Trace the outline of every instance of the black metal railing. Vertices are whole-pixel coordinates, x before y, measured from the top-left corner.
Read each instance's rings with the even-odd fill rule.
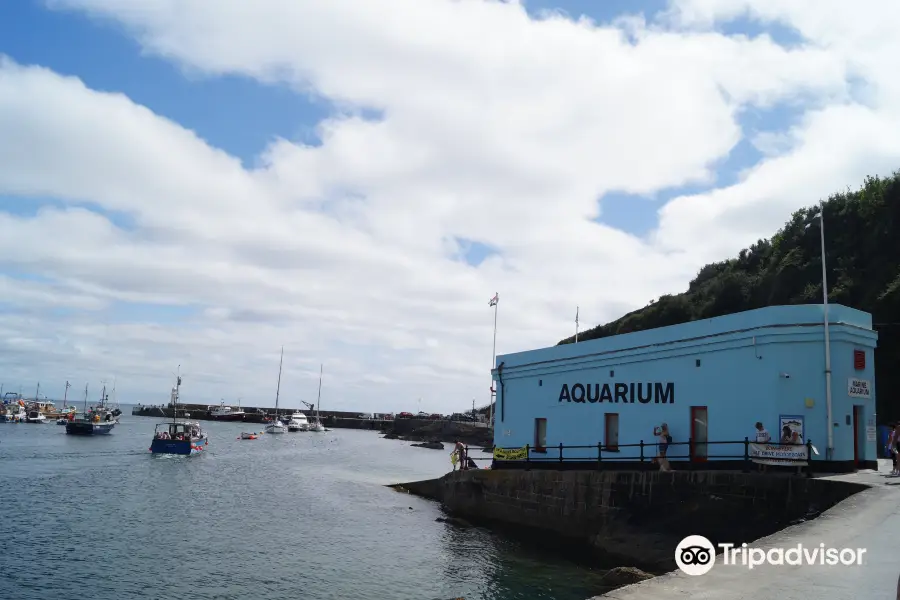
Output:
[[[650,463],[659,457],[659,442],[646,443],[642,440],[636,443],[611,446],[600,443],[593,445],[565,445],[561,443],[555,446],[535,447],[528,444],[524,446],[525,455],[523,459],[516,459],[508,462],[524,463],[526,469],[530,463],[583,463],[587,469],[591,465],[601,470],[603,463],[629,462]],[[710,460],[719,461],[725,460],[742,461],[744,471],[749,471],[753,461],[750,452],[750,446],[757,443],[746,437],[742,440],[694,442],[690,437],[687,441],[668,443],[665,458],[670,462],[703,463]],[[784,463],[795,464],[799,467],[806,463],[807,475],[811,475],[814,450],[811,439],[802,444],[770,442],[761,445],[784,447],[806,446],[806,459],[776,458],[772,459]],[[465,454],[461,463],[465,466],[469,461],[494,461],[493,448],[487,447],[465,446]],[[721,452],[734,449],[733,453],[710,453],[711,446],[722,448]],[[523,447],[507,448],[495,447],[504,451],[521,451]],[[477,451],[492,452],[487,456],[476,456]],[[567,456],[566,451],[579,451],[576,456],[571,452]],[[590,456],[585,456],[585,450],[591,450]]]

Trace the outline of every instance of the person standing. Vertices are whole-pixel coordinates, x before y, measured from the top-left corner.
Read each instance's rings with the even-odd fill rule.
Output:
[[[767,444],[771,441],[771,437],[769,433],[765,428],[761,422],[756,422],[755,426],[756,432],[755,438],[757,443],[763,444]]]
[[[456,461],[459,465],[461,470],[466,470],[468,467],[466,459],[467,459],[465,446],[458,440],[455,443],[454,452],[456,456]],[[456,470],[456,463],[454,463],[454,470]]]
[[[667,457],[667,452],[669,444],[672,442],[672,438],[670,434],[666,423],[662,423],[658,429],[659,433],[658,438],[658,454],[655,460],[660,465],[660,471],[667,472],[672,470]]]
[[[757,444],[767,444],[771,441],[771,437],[769,433],[765,428],[761,422],[756,422],[755,426],[756,432],[755,436],[755,440]],[[758,470],[764,472],[767,470],[767,465],[759,463],[758,466]]]
[[[889,442],[889,446],[892,454],[893,463],[892,476],[900,476],[900,423],[897,423],[891,433],[892,434]]]

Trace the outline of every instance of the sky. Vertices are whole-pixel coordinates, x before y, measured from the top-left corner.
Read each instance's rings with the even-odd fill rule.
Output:
[[[900,167],[900,39],[895,34],[900,2],[801,0],[550,0],[515,2],[476,0],[193,0],[21,0],[0,4],[0,380],[3,390],[60,397],[114,384],[119,402],[164,403],[180,368],[183,402],[274,405],[281,347],[285,350],[280,405],[295,407],[316,397],[320,365],[324,367],[322,410],[453,412],[489,402],[494,315],[488,301],[498,292],[496,351],[501,354],[548,346],[574,333],[577,306],[582,330],[646,305],[662,294],[683,292],[699,268],[773,234],[796,209]]]

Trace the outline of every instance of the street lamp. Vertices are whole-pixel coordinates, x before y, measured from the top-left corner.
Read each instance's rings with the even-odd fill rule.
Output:
[[[826,460],[833,460],[833,431],[831,369],[831,361],[827,278],[825,244],[824,221],[824,202],[820,202],[816,215],[819,219],[820,229],[821,260],[822,274],[823,298],[824,334],[825,356],[826,411],[827,415],[827,439]],[[807,224],[807,228],[812,224]]]

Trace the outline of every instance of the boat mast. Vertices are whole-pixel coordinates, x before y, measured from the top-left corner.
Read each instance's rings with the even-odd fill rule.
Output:
[[[278,412],[280,389],[280,383],[282,371],[283,361],[283,345],[281,351],[281,357],[280,361],[279,370],[278,380],[276,392],[275,415],[275,421],[277,424],[278,418]]]
[[[88,390],[88,386],[87,382],[85,387],[84,408],[84,413],[86,416],[87,412]]]
[[[322,380],[323,368],[323,364],[320,364],[320,373],[318,393],[317,401],[316,406],[316,419],[317,423],[320,423],[319,408],[321,396]]]
[[[180,363],[177,368],[176,381],[176,386],[172,400],[173,408],[173,423],[175,423],[177,418],[177,402],[178,404],[180,386],[182,381],[180,374]]]
[[[65,386],[63,409],[67,407],[67,392],[69,388],[70,387],[71,387],[70,383],[67,380]]]

